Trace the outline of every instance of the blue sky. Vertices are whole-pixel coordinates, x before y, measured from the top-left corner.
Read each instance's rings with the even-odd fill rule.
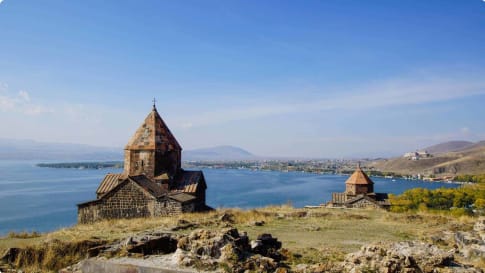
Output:
[[[0,137],[122,147],[150,110],[152,97],[156,97],[158,110],[185,150],[225,144],[239,146],[259,155],[278,156],[321,157],[387,156],[450,140],[485,140],[485,2],[481,0],[399,1],[377,0],[362,1],[338,0],[314,1],[77,1],[50,0],[39,1],[3,0],[0,4]]]

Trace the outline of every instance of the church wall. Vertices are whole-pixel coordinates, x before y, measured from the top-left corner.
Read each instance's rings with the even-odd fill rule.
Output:
[[[180,151],[174,150],[169,150],[171,151],[165,150],[161,150],[156,152],[155,157],[157,164],[154,170],[156,175],[164,173],[169,173],[170,176],[174,176],[176,173],[181,167]]]
[[[128,183],[116,191],[113,195],[94,203],[79,207],[78,212],[78,223],[89,223],[105,219],[131,218],[144,217],[169,216],[176,215],[185,212],[192,212],[197,210],[197,203],[191,203],[183,204],[169,198],[165,198],[157,200],[151,196],[147,195],[139,186],[132,182]]]
[[[365,194],[373,192],[373,187],[372,185],[368,185],[350,184],[346,184],[346,193],[349,194],[356,195],[361,194]]]
[[[103,205],[100,210],[100,216],[105,219],[118,218],[122,218],[145,217],[150,216],[150,212],[148,209],[149,205],[154,202],[154,198],[151,198],[137,185],[131,181],[119,189],[112,195],[103,200]]]
[[[354,203],[348,205],[348,207],[355,208],[380,208],[377,204],[366,199],[362,199]]]
[[[139,186],[132,182],[128,182],[114,193],[114,194],[86,207],[79,207],[78,220],[81,223],[88,223],[103,219],[129,218],[140,217],[147,217],[152,215],[149,209],[156,200],[147,196]]]
[[[100,219],[98,212],[99,212],[99,205],[96,203],[92,204],[91,204],[83,206],[78,208],[78,223],[84,224],[89,223],[96,221]]]
[[[356,189],[355,190],[355,185],[351,184],[346,184],[346,191],[344,191],[348,194],[355,195]]]
[[[164,198],[164,199],[159,200],[153,204],[153,216],[170,216],[179,214],[183,212],[183,207],[181,203],[174,200],[168,198]]]
[[[125,154],[124,158],[125,164],[124,172],[129,175],[136,175],[145,174],[148,178],[153,178],[155,174],[155,154],[153,151],[133,150],[125,150]]]

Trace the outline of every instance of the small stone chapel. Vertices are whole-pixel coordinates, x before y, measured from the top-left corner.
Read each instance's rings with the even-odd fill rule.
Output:
[[[357,168],[351,176],[345,181],[346,189],[344,193],[332,193],[332,200],[327,206],[334,207],[361,208],[367,207],[388,209],[390,206],[387,193],[374,193],[374,183],[361,168],[359,163]]]
[[[171,215],[187,212],[205,211],[212,209],[206,205],[206,191],[207,187],[204,176],[202,171],[187,171],[181,168],[181,156],[182,148],[158,113],[154,102],[152,110],[127,144],[124,150],[124,169],[122,173],[108,173],[101,182],[96,192],[96,200],[78,204],[78,223],[88,223],[104,219],[124,218],[147,217]]]

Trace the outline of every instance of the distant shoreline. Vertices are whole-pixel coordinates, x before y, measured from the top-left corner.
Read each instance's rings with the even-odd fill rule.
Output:
[[[50,163],[40,163],[36,164],[37,167],[46,168],[56,168],[60,169],[64,168],[75,169],[123,169],[123,161],[106,161],[104,162],[92,161],[90,162],[72,162]],[[273,169],[260,169],[242,168],[238,168],[225,166],[216,168],[212,167],[205,167],[211,169],[232,169],[236,170],[259,171],[271,171],[284,173],[287,172],[296,172],[312,174],[321,175],[341,175],[346,176],[351,175],[347,173],[329,172],[316,172],[301,170],[290,170],[292,171]],[[469,182],[451,181],[429,181],[421,179],[413,179],[402,177],[390,177],[382,175],[376,175],[371,173],[369,176],[383,178],[391,180],[399,179],[402,180],[410,180],[427,182],[432,183],[465,184],[469,184]]]
[[[36,164],[37,167],[46,168],[61,168],[82,169],[98,169],[123,168],[123,162],[121,161],[108,161],[106,162],[74,162],[52,163],[40,163]]]

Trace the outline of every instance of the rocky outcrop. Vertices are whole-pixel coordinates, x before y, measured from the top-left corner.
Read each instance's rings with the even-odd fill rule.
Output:
[[[454,239],[457,246],[460,254],[464,257],[469,259],[472,258],[485,258],[485,217],[480,217],[474,226],[473,230],[469,232],[460,231],[455,233]]]
[[[225,267],[230,267],[235,272],[243,272],[246,270],[251,270],[261,272],[272,272],[278,268],[282,259],[281,255],[278,251],[281,247],[281,242],[274,238],[269,234],[263,234],[249,244],[249,239],[246,233],[239,234],[238,230],[234,228],[226,228],[219,232],[207,230],[200,230],[194,231],[189,235],[179,239],[178,246],[179,263],[184,266],[191,266],[201,264],[206,268]]]
[[[411,273],[459,272],[462,273],[483,273],[481,269],[470,267],[466,267],[455,263],[453,253],[444,251],[433,245],[421,242],[401,242],[389,244],[373,244],[362,247],[360,251],[347,255],[344,262],[341,265],[341,271],[352,273],[371,272],[394,273],[402,272]]]
[[[283,244],[270,234],[261,234],[254,240],[250,242],[249,238],[245,232],[240,233],[236,228],[225,228],[219,231],[202,229],[193,231],[188,235],[180,235],[152,232],[135,235],[110,245],[94,248],[90,250],[93,254],[97,252],[102,256],[106,254],[110,257],[125,253],[129,257],[108,259],[97,257],[91,258],[63,270],[64,273],[72,273],[77,272],[89,273],[93,272],[102,273],[109,269],[118,268],[122,273],[127,267],[134,268],[135,272],[155,272],[186,268],[180,271],[189,272],[193,269],[209,271],[218,270],[242,273],[248,270],[252,272],[287,272],[286,266],[281,262],[284,258],[279,251]],[[142,254],[144,259],[133,259],[137,254]]]

